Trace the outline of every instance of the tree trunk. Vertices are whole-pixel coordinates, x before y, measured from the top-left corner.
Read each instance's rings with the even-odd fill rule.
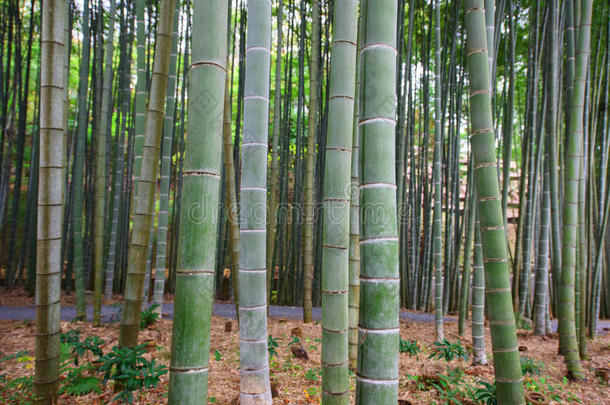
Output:
[[[434,307],[435,321],[435,340],[440,341],[444,339],[443,324],[443,262],[442,239],[442,186],[441,181],[442,159],[442,121],[441,98],[441,38],[440,0],[435,0],[434,7],[435,49],[435,113],[433,170],[434,192],[433,237],[433,257],[435,288],[434,293],[435,303]],[[449,228],[446,233],[450,233]]]
[[[303,319],[304,323],[308,323],[312,322],[312,294],[313,268],[314,264],[313,259],[314,199],[313,193],[314,173],[315,140],[316,136],[318,100],[318,61],[320,44],[319,33],[320,21],[319,0],[312,0],[312,23],[311,46],[311,57],[309,69],[310,85],[309,103],[308,108],[308,131],[306,152],[305,195],[303,229],[304,246],[303,259]]]
[[[167,96],[163,132],[163,136],[161,156],[161,183],[157,233],[157,248],[156,253],[154,286],[152,303],[159,305],[156,310],[161,314],[163,302],[163,296],[165,288],[165,278],[167,258],[167,237],[169,210],[170,176],[171,171],[172,149],[174,130],[175,97],[176,81],[177,59],[177,49],[179,40],[178,27],[178,19],[180,7],[180,2],[175,0],[175,5],[172,40],[168,81],[167,88]]]
[[[560,345],[565,358],[569,377],[576,379],[584,379],[584,372],[580,360],[575,321],[575,271],[577,264],[576,248],[578,240],[578,198],[580,173],[582,162],[583,108],[590,50],[590,25],[592,10],[592,0],[584,0],[582,6],[580,23],[576,48],[576,61],[574,81],[574,87],[571,97],[570,125],[566,143],[565,190],[565,199],[563,207],[562,269],[559,290],[559,331]]]
[[[330,85],[327,135],[324,171],[323,211],[322,292],[322,404],[349,404],[348,331],[349,327],[348,316],[350,218],[350,192],[352,140],[354,112],[354,105],[358,15],[358,0],[338,0],[334,2],[333,23],[333,41],[331,49]]]
[[[57,402],[58,394],[60,355],[60,297],[61,265],[60,259],[61,239],[61,225],[63,210],[62,187],[64,167],[63,163],[65,146],[64,121],[64,90],[65,86],[63,72],[65,60],[64,27],[67,22],[68,6],[66,1],[47,0],[42,5],[40,101],[40,136],[37,253],[36,282],[36,343],[34,387],[35,394],[41,404],[53,404]]]
[[[85,157],[88,129],[88,109],[87,92],[89,83],[90,55],[89,1],[84,1],[83,20],[82,30],[83,34],[81,60],[79,71],[78,106],[78,122],[76,146],[76,152],[73,171],[72,184],[74,191],[74,206],[73,235],[74,263],[76,306],[76,320],[84,320],[86,315],[85,282],[83,252],[84,254],[83,237],[83,180]]]
[[[466,0],[465,24],[467,35],[466,51],[470,83],[471,133],[471,142],[473,153],[477,202],[477,210],[480,216],[480,229],[484,264],[486,278],[485,282],[493,350],[498,404],[525,404],[519,354],[517,344],[515,318],[512,305],[507,254],[507,239],[502,210],[494,143],[494,137],[485,27],[485,12],[482,0]]]
[[[133,216],[133,229],[130,242],[128,264],[120,327],[119,347],[132,347],[137,345],[139,330],[140,313],[142,302],[146,264],[150,241],[151,225],[154,208],[163,120],[165,113],[165,101],[167,90],[173,27],[174,2],[170,0],[162,0],[159,5],[159,21],[157,29],[155,48],[155,55],[146,122],[146,134],[143,147],[141,175],[135,190],[136,194]]]
[[[113,64],[115,12],[115,1],[111,0],[109,12],[109,27],[106,42],[106,48],[104,52],[105,62],[102,83],[101,108],[96,129],[95,187],[94,267],[93,266],[94,282],[93,309],[93,324],[97,326],[101,325],[101,317],[102,295],[104,276],[104,228],[106,216],[107,175],[106,170],[107,138],[110,134],[110,124],[108,120],[109,112],[112,108],[112,99],[111,90],[113,74],[112,70]],[[100,34],[100,40],[104,37]],[[100,11],[100,16],[104,15]]]
[[[182,194],[175,291],[175,300],[170,371],[169,404],[207,404],[208,371],[211,319],[213,297],[217,223],[220,194],[222,143],[222,110],[226,70],[228,1],[222,0],[205,0],[193,3],[192,61],[190,67],[189,96],[189,112],[190,122],[187,128]]]
[[[241,243],[239,291],[240,317],[240,405],[266,404],[272,404],[270,387],[267,342],[267,324],[266,263],[266,226],[267,164],[269,97],[271,18],[271,0],[248,0],[248,22],[246,56],[246,77],[244,93],[244,129],[241,183],[240,244]]]
[[[395,130],[396,34],[397,0],[364,0],[361,4],[363,20],[361,58],[360,125],[360,168],[361,256],[358,364],[356,380],[356,404],[395,404],[398,399],[399,292],[398,236],[396,211]]]
[[[473,350],[473,364],[478,365],[483,365],[487,364],[484,321],[485,317],[485,278],[481,240],[479,216],[476,212],[476,203],[473,212],[475,219],[475,233],[473,261],[472,303],[472,328]],[[476,199],[476,193],[472,196]]]

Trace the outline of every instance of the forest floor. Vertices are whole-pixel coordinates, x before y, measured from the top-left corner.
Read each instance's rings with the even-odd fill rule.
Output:
[[[400,354],[400,379],[399,398],[405,400],[404,404],[448,403],[453,398],[464,404],[474,404],[468,394],[481,387],[480,380],[494,381],[492,365],[473,366],[470,360],[453,360],[449,362],[429,358],[434,346],[434,323],[419,320],[417,313],[414,320],[400,319],[401,340],[416,341],[422,352],[412,357],[406,353]],[[557,336],[537,337],[529,331],[519,331],[519,343],[522,356],[532,359],[540,374],[526,375],[526,390],[541,392],[554,403],[610,404],[608,384],[594,375],[595,368],[610,367],[610,334],[606,333],[588,341],[589,360],[584,361],[587,380],[579,383],[571,382],[564,378],[566,370],[563,358],[557,354]],[[318,322],[306,325],[288,317],[272,317],[268,321],[269,334],[278,345],[270,359],[271,379],[278,384],[274,404],[318,404],[321,396],[321,332]],[[222,316],[212,316],[208,402],[226,405],[236,404],[239,393],[239,344],[237,323]],[[34,367],[34,322],[30,320],[0,320],[0,404],[12,395],[3,383],[32,374]],[[152,340],[157,348],[144,356],[169,367],[172,320],[162,319],[140,332],[140,340]],[[118,323],[106,323],[96,329],[91,323],[62,321],[62,332],[79,329],[82,338],[89,336],[99,336],[106,341],[101,347],[106,354],[118,343]],[[169,375],[165,374],[155,388],[141,390],[135,395],[134,404],[161,404],[167,402]],[[59,403],[72,404],[111,404],[116,394],[109,383],[100,392],[78,397],[63,395]],[[444,327],[446,338],[453,343],[459,340],[468,350],[471,346],[470,330],[461,339],[457,333],[457,323],[449,317]],[[301,334],[298,340],[309,356],[308,360],[295,358],[290,348],[296,340],[290,336]],[[2,305],[28,305],[30,302],[2,301]],[[490,337],[487,330],[487,354],[491,353]],[[353,404],[355,380],[352,374],[351,380]],[[11,359],[3,358],[19,352],[23,353]],[[226,332],[227,322],[231,322],[231,331]],[[421,376],[433,376],[434,380],[429,380]],[[439,380],[438,374],[445,375]]]

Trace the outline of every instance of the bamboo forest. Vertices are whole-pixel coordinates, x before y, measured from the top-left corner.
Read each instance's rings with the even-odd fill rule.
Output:
[[[0,404],[121,404],[221,405],[610,404],[610,2],[605,0],[0,0]]]

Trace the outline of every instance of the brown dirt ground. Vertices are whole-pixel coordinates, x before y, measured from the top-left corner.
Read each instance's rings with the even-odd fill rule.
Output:
[[[275,404],[318,404],[320,396],[320,376],[313,383],[304,376],[320,369],[320,326],[316,324],[304,325],[300,322],[271,318],[269,322],[269,332],[279,344],[277,357],[273,357],[270,362],[272,376],[279,384],[279,396],[273,400]],[[595,377],[592,370],[597,367],[610,367],[610,333],[590,341],[588,347],[591,360],[584,361],[588,381],[581,383],[564,382],[565,367],[561,356],[557,356],[557,339],[552,337],[535,337],[529,332],[519,332],[519,344],[528,348],[524,355],[545,362],[541,375],[563,397],[562,401],[553,403],[571,403],[570,398],[578,398],[584,404],[610,404],[608,386]],[[209,399],[214,398],[217,404],[233,404],[239,393],[239,375],[238,332],[234,320],[231,333],[224,332],[226,319],[214,316],[212,322]],[[418,359],[409,357],[405,354],[400,355],[400,388],[399,397],[413,404],[441,403],[435,389],[420,389],[407,375],[420,375],[433,361],[428,359],[429,348],[433,345],[434,327],[432,323],[401,323],[401,338],[411,340],[417,340],[424,351]],[[0,357],[25,349],[33,356],[34,340],[34,326],[32,321],[0,321]],[[149,355],[165,365],[169,364],[171,340],[171,320],[164,319],[140,333],[140,339],[154,339],[159,349]],[[95,329],[90,323],[76,322],[62,322],[62,330],[79,329],[83,336],[96,335],[102,336],[106,341],[103,350],[107,351],[118,342],[118,324],[109,324]],[[60,404],[101,404],[112,403],[114,395],[110,386],[101,393],[79,397],[61,396]],[[9,360],[0,363],[0,375],[5,374],[9,379],[33,373],[33,359],[26,361]],[[134,403],[141,404],[159,404],[167,402],[168,375],[164,375],[160,386],[142,393]],[[468,362],[454,360],[449,366],[463,368],[467,382],[481,377],[490,381],[494,379],[491,365],[474,367]],[[303,329],[303,344],[309,355],[309,360],[295,359],[288,345],[291,340],[291,329],[298,326]],[[451,341],[458,339],[456,322],[445,323],[446,337]],[[469,332],[462,340],[466,346],[470,345],[471,337]],[[214,354],[216,349],[222,357],[217,361]],[[488,353],[492,350],[488,342]],[[355,381],[352,376],[352,389]],[[470,403],[464,399],[461,403]]]

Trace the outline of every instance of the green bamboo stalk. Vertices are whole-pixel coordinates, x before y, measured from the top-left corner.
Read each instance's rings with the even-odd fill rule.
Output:
[[[121,120],[117,120],[118,142],[115,158],[114,190],[110,229],[110,237],[106,269],[105,290],[104,294],[106,299],[110,298],[113,291],[117,257],[121,251],[117,247],[117,241],[119,238],[119,220],[122,208],[121,203],[124,197],[123,188],[123,178],[125,162],[125,138],[128,137],[127,123],[131,102],[131,90],[130,86],[131,70],[131,60],[130,45],[127,49],[122,49],[121,56],[123,66],[122,67],[121,77],[118,82],[121,92],[122,105],[121,116]],[[125,27],[120,40],[128,40]],[[123,28],[126,24],[125,19],[123,19]]]
[[[90,21],[89,0],[83,2],[83,25],[82,30],[83,34],[81,60],[79,71],[78,106],[78,122],[76,146],[76,152],[73,171],[72,186],[74,190],[74,203],[73,208],[74,212],[73,227],[74,263],[76,306],[76,320],[84,320],[86,315],[85,283],[83,253],[83,228],[82,224],[83,218],[83,177],[88,128],[88,109],[87,92],[89,83],[90,55]]]
[[[363,0],[361,4],[362,16],[361,54],[360,131],[360,172],[361,176],[360,197],[361,233],[360,240],[361,256],[358,364],[356,379],[356,404],[394,404],[398,399],[399,287],[397,220],[396,216],[395,125],[396,37],[397,0]]]
[[[585,201],[587,190],[586,183],[587,181],[589,165],[588,147],[589,132],[591,128],[587,126],[588,121],[589,95],[590,94],[589,81],[587,81],[583,120],[587,128],[583,132],[582,156],[581,165],[579,172],[578,193],[578,235],[577,258],[577,265],[575,269],[575,311],[576,333],[578,343],[580,359],[586,360],[588,356],[586,349],[586,330],[587,308],[586,304],[587,294],[586,290],[588,274],[588,247],[586,222],[589,220],[585,218],[586,212]]]
[[[146,61],[146,39],[145,10],[146,0],[135,0],[136,8],[136,42],[137,46],[136,59],[136,66],[137,78],[134,101],[135,107],[134,132],[133,170],[134,176],[134,190],[137,190],[137,183],[141,172],[142,160],[142,154],[145,136],[146,124],[146,108],[148,83]],[[133,199],[137,198],[137,192],[132,192]],[[135,200],[131,205],[135,207]]]
[[[241,248],[239,282],[241,287],[239,292],[240,332],[240,405],[272,404],[270,387],[267,342],[266,245],[267,152],[268,142],[269,88],[270,68],[271,0],[248,0],[248,19],[246,53],[246,75],[244,93],[244,131],[242,147],[240,234]]]
[[[546,322],[548,291],[549,241],[550,227],[550,171],[548,155],[548,150],[544,162],[544,172],[542,202],[541,208],[540,231],[538,239],[538,256],[535,280],[534,313],[534,334],[542,336],[546,335]],[[548,126],[549,122],[548,116],[546,121]],[[552,111],[547,111],[548,115]]]
[[[435,340],[440,341],[444,338],[443,323],[443,261],[442,238],[442,186],[441,181],[442,159],[442,120],[441,89],[442,85],[441,78],[441,37],[440,0],[435,0],[434,4],[435,50],[435,89],[434,93],[435,107],[435,113],[433,171],[434,193],[433,224],[433,258],[435,289],[434,295],[435,301],[434,309],[435,321]]]
[[[275,270],[273,263],[275,250],[277,227],[278,212],[277,212],[279,193],[279,173],[280,169],[279,154],[279,140],[281,125],[281,87],[283,24],[283,0],[279,0],[277,4],[277,34],[275,78],[273,124],[272,153],[270,168],[271,167],[269,198],[267,245],[266,257],[267,281],[267,287],[268,301],[270,300],[272,288],[271,283],[274,278]]]
[[[172,39],[168,80],[167,87],[167,94],[165,114],[163,126],[163,136],[161,156],[161,185],[160,190],[157,232],[157,240],[154,284],[152,302],[158,305],[157,310],[160,313],[162,309],[163,300],[163,296],[165,288],[165,276],[167,259],[167,236],[169,212],[169,201],[172,149],[174,129],[175,99],[177,60],[177,50],[179,38],[178,26],[178,22],[180,2],[175,0],[175,4]]]
[[[233,297],[238,321],[239,319],[239,269],[240,241],[238,217],[238,210],[235,181],[234,148],[232,136],[232,128],[231,101],[230,92],[231,76],[227,74],[225,81],[224,107],[223,118],[223,153],[225,176],[224,174],[225,187],[225,196],[227,204],[227,217],[229,232],[229,241],[231,265],[231,274],[233,286]]]
[[[510,184],[510,172],[512,144],[513,130],[514,103],[516,82],[515,63],[516,34],[514,24],[512,0],[509,9],[509,20],[508,24],[510,29],[510,42],[509,61],[510,65],[509,70],[509,81],[508,96],[504,130],[502,142],[503,144],[503,152],[502,201],[503,216],[507,222],[508,195]]]
[[[317,123],[318,97],[318,71],[320,47],[320,21],[319,0],[312,0],[312,22],[311,45],[311,56],[309,73],[310,83],[310,88],[308,111],[308,130],[305,163],[305,190],[303,234],[304,241],[303,252],[303,319],[304,323],[308,323],[312,322],[312,301],[313,263],[313,241],[314,215],[313,211],[314,199],[313,193],[314,175],[314,170],[315,142]]]
[[[170,369],[169,404],[207,404],[208,372],[211,318],[213,299],[217,223],[220,194],[222,142],[222,116],[224,88],[226,71],[228,2],[224,0],[204,0],[193,3],[192,60],[190,67],[188,110],[189,123],[187,130],[183,178],[178,254],[176,273],[174,319],[172,331],[172,355]]]
[[[99,326],[101,322],[102,293],[104,277],[104,228],[106,217],[107,174],[106,170],[107,138],[110,134],[109,123],[107,119],[109,112],[112,108],[112,99],[111,90],[113,74],[114,30],[116,5],[115,1],[111,0],[108,14],[109,25],[104,54],[105,59],[102,83],[101,108],[96,131],[95,187],[94,248],[94,265],[93,269],[94,279],[93,310],[93,324]]]
[[[495,0],[484,0],[485,13],[486,35],[487,40],[488,58],[490,81],[490,88],[492,92],[492,99],[495,91],[494,60],[495,58],[493,43],[494,45],[495,13]]]
[[[163,120],[165,112],[165,98],[166,98],[173,27],[174,2],[170,0],[162,0],[159,5],[159,19],[155,44],[155,54],[146,122],[146,134],[143,147],[141,175],[135,191],[136,195],[133,211],[133,229],[129,249],[129,257],[126,277],[121,319],[119,343],[120,347],[132,347],[136,345],[138,340],[140,313],[143,298],[144,280],[146,269],[146,261],[151,237],[150,233],[154,208]]]
[[[545,127],[547,133],[545,141],[545,145],[549,167],[551,222],[551,228],[550,232],[551,240],[551,271],[553,283],[553,290],[556,298],[558,289],[561,271],[561,243],[558,183],[557,174],[557,96],[556,88],[557,76],[557,48],[558,4],[558,0],[551,0],[549,3],[549,20],[551,24],[549,28],[550,35],[547,35],[547,54],[548,52],[545,80],[547,104],[547,109]],[[565,30],[570,29],[571,25],[567,25]],[[568,5],[567,9],[571,9]]]
[[[525,404],[516,333],[515,318],[512,305],[507,254],[507,240],[502,211],[495,152],[487,53],[485,26],[485,12],[482,0],[466,0],[465,24],[467,35],[466,49],[470,86],[471,134],[470,140],[473,153],[477,203],[477,207],[480,217],[480,227],[485,275],[487,305],[491,331],[498,404]]]
[[[60,353],[60,289],[62,265],[60,261],[61,239],[61,225],[63,209],[62,188],[64,166],[63,161],[65,152],[64,119],[64,92],[65,86],[63,72],[65,60],[64,28],[67,23],[68,3],[64,1],[49,0],[42,3],[40,99],[40,145],[39,166],[37,251],[36,266],[36,347],[34,385],[34,391],[39,404],[54,404],[58,400]]]
[[[474,183],[470,174],[472,174],[472,170],[470,167],[469,172],[469,190],[468,205],[465,222],[467,224],[463,255],[464,262],[462,275],[458,324],[458,333],[460,336],[464,336],[466,320],[468,312],[468,306],[470,286],[472,248],[474,235],[475,217],[475,204]]]
[[[350,209],[351,174],[356,63],[358,14],[358,0],[336,0],[334,3],[331,57],[328,121],[324,172],[323,211],[322,295],[322,405],[349,404],[348,305],[349,274]]]
[[[574,88],[571,96],[570,126],[567,136],[565,178],[565,187],[563,212],[562,269],[559,290],[559,333],[560,343],[568,370],[568,374],[571,378],[578,379],[584,378],[584,371],[581,364],[578,349],[575,320],[575,269],[577,265],[577,258],[576,247],[578,239],[578,188],[582,157],[583,108],[590,50],[590,26],[592,10],[592,0],[586,0],[582,2],[581,15],[576,51],[576,58],[574,82]]]
[[[472,322],[473,356],[473,364],[478,365],[483,365],[487,364],[487,360],[485,340],[485,331],[484,324],[485,312],[484,308],[485,304],[485,278],[483,260],[483,255],[481,242],[480,223],[479,216],[476,212],[476,203],[472,211],[475,216],[475,235],[473,253],[473,270],[472,293]],[[476,194],[472,196],[476,199]]]
[[[356,55],[356,63],[354,97],[353,125],[352,134],[351,173],[350,198],[349,264],[348,320],[349,327],[348,336],[348,346],[349,366],[350,370],[356,371],[357,367],[358,339],[358,325],[360,286],[359,278],[360,274],[359,217],[359,131],[358,127],[359,115],[360,73],[360,54],[358,49]],[[359,22],[359,29],[357,46],[360,46],[360,35],[361,25]]]
[[[606,189],[608,160],[609,153],[608,149],[610,146],[608,127],[608,117],[609,113],[607,108],[603,115],[602,124],[602,130],[605,135],[603,139],[603,146],[601,154],[601,162],[599,172],[599,216],[602,220],[602,226],[601,226],[595,253],[595,268],[593,269],[592,286],[591,308],[589,314],[589,336],[595,337],[597,332],[597,325],[600,314],[602,275],[602,264],[605,258],[604,251],[604,244],[607,228],[609,208],[610,201],[607,201],[608,193]],[[605,105],[608,105],[610,96],[610,63],[606,63]],[[610,35],[607,35],[607,44],[610,48]],[[610,22],[609,20],[607,32],[610,32]]]

